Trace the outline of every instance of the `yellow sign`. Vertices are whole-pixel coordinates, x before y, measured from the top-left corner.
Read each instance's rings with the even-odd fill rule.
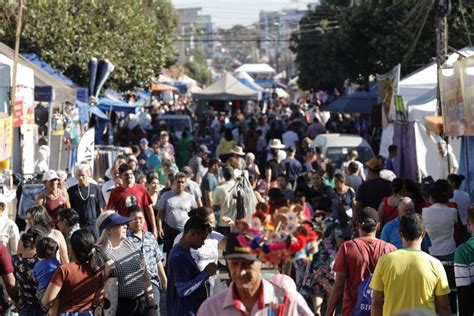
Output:
[[[8,159],[12,157],[12,150],[13,148],[12,143],[13,139],[12,134],[13,129],[12,128],[12,116],[7,116],[9,117],[1,118],[0,121],[0,161],[2,161]]]

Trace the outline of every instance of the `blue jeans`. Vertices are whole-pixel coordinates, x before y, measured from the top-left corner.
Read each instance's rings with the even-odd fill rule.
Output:
[[[43,192],[45,188],[43,184],[27,184],[23,186],[22,194],[20,199],[20,203],[19,207],[18,216],[23,219],[27,216],[26,215],[27,210],[36,204],[36,196]]]
[[[160,292],[160,288],[153,282],[152,281],[152,286],[154,298],[155,304],[158,306],[157,311],[157,315],[160,316],[160,297],[161,299]]]

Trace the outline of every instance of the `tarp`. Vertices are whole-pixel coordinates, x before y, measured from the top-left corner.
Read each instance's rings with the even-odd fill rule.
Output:
[[[30,61],[45,71],[76,90],[76,98],[83,102],[87,102],[88,96],[88,92],[87,88],[81,87],[73,82],[73,81],[62,73],[58,71],[34,53],[25,53],[20,55],[22,56]]]
[[[267,64],[261,63],[257,64],[244,64],[239,67],[235,70],[235,73],[242,72],[244,72],[256,74],[275,74],[276,70]]]
[[[110,110],[118,112],[135,112],[136,108],[135,106],[119,100],[116,100],[108,98],[100,98],[98,106],[100,110],[105,111],[110,111]]]
[[[193,94],[193,99],[204,100],[219,100],[224,101],[229,100],[259,100],[261,96],[260,93],[246,86],[240,82],[229,73],[224,73],[224,75],[217,81],[208,87],[199,92]]]
[[[378,97],[376,93],[366,92],[357,92],[349,95],[342,96],[330,104],[325,108],[325,111],[333,112],[348,113],[352,113],[371,114],[373,108],[377,103],[377,99]]]
[[[19,63],[34,70],[35,79],[35,101],[53,102],[69,102],[74,103],[76,98],[76,92],[75,90],[41,68],[20,55],[19,58]],[[14,50],[3,43],[0,42],[0,53],[11,59],[14,59]]]

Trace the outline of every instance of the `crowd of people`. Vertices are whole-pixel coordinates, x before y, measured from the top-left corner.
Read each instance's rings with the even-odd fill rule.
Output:
[[[460,315],[473,315],[474,273],[474,240],[468,232],[474,230],[474,207],[470,207],[470,195],[460,189],[465,177],[456,174],[458,164],[451,163],[443,178],[423,186],[409,179],[397,178],[393,168],[397,155],[397,146],[389,146],[390,157],[377,156],[364,163],[359,162],[357,148],[348,152],[346,161],[339,165],[325,157],[321,148],[313,146],[312,140],[318,135],[341,127],[346,120],[330,119],[326,125],[317,107],[307,109],[296,106],[290,110],[277,108],[256,119],[237,111],[231,116],[219,112],[211,125],[213,131],[205,144],[185,131],[179,139],[164,126],[155,134],[145,135],[131,145],[130,153],[118,155],[101,179],[93,179],[89,162],[79,162],[69,177],[58,171],[48,170],[41,176],[46,188],[36,196],[35,205],[26,211],[26,228],[21,232],[5,211],[6,203],[0,201],[0,268],[6,294],[0,306],[2,313],[17,312],[21,315],[93,315],[99,311],[106,315],[164,315],[213,315],[353,315],[393,315],[421,310],[448,316],[456,305]],[[440,143],[440,156],[447,157],[446,144]],[[222,279],[223,271],[228,272],[229,280]],[[160,304],[166,295],[166,308]],[[450,291],[457,287],[457,298]]]

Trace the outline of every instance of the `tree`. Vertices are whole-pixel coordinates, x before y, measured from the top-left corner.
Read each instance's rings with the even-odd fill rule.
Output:
[[[385,73],[400,62],[404,74],[411,72],[421,65],[429,63],[436,54],[435,19],[434,0],[414,0],[398,1],[394,0],[362,1],[357,6],[339,5],[340,1],[325,0],[314,10],[309,12],[300,22],[300,31],[294,34],[292,48],[296,55],[296,60],[299,70],[299,84],[304,89],[341,87],[346,78],[352,81],[361,80],[367,85],[369,76],[378,73]],[[448,19],[450,30],[449,42],[451,46],[460,48],[468,45],[466,30],[461,13],[464,13],[468,30],[472,30],[474,23],[473,7],[461,7],[459,3],[452,1],[453,9]]]
[[[90,0],[71,0],[69,1],[28,1],[26,6],[23,30],[21,36],[21,52],[34,52],[57,69],[63,72],[79,85],[87,85],[88,80],[87,63],[92,56],[100,59],[107,58],[116,66],[107,84],[108,86],[121,90],[131,89],[139,85],[158,72],[162,66],[173,55],[171,34],[176,24],[176,15],[169,0],[151,0],[147,1],[117,0],[98,1]],[[11,18],[16,5],[8,1],[0,3],[0,40],[13,48],[14,42],[15,18]]]
[[[206,58],[204,50],[202,47],[196,47],[191,52],[192,59],[184,64],[184,72],[189,76],[199,82],[206,85],[210,83],[212,79],[212,75],[210,71],[206,68]]]

